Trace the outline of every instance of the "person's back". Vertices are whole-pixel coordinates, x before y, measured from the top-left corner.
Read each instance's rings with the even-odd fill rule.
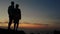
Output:
[[[8,11],[9,17],[15,16],[13,15],[14,13],[14,5],[13,4],[8,7]]]
[[[9,6],[8,11],[9,16],[12,17],[14,13],[14,9],[13,6]]]
[[[15,13],[13,14],[15,14],[15,18],[20,19],[21,19],[21,13],[20,9],[15,9]]]
[[[15,13],[15,18],[20,19],[21,19],[21,10],[19,8],[15,8],[15,10],[14,15]]]

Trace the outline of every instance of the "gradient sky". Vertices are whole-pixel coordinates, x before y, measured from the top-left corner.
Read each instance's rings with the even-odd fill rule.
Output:
[[[21,21],[23,22],[34,23],[46,24],[50,24],[54,25],[52,24],[56,25],[60,25],[60,0],[14,0],[12,1],[14,1],[16,5],[16,3],[19,4],[21,6],[19,7],[21,10],[22,17]],[[13,0],[6,0],[0,0],[0,22],[3,22],[8,21],[8,12],[7,14],[8,6],[11,4],[9,3]]]

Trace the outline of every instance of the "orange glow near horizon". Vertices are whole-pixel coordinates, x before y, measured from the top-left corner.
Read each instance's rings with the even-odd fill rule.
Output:
[[[19,26],[22,28],[38,28],[36,29],[40,28],[44,28],[48,27],[44,25],[40,25],[32,24],[20,24]]]
[[[19,28],[26,28],[30,29],[28,28],[33,29],[37,29],[40,28],[38,29],[42,28],[46,28],[47,26],[46,25],[42,25],[30,24],[19,24]],[[7,27],[8,25],[8,23],[4,23],[0,24],[1,27]],[[10,26],[13,27],[13,24]]]

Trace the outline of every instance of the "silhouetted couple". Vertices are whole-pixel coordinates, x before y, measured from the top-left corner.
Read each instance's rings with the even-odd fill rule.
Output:
[[[12,1],[10,6],[8,8],[8,12],[9,18],[8,29],[10,29],[12,23],[14,22],[14,30],[17,30],[19,23],[20,18],[21,20],[21,12],[19,8],[19,5],[17,3],[15,7],[14,6],[14,2]]]

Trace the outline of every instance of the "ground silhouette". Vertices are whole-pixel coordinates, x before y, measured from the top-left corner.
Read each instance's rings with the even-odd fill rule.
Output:
[[[60,34],[60,31],[54,30],[54,34]]]
[[[22,31],[18,31],[12,30],[4,29],[0,28],[0,33],[3,34],[15,34],[13,33],[18,34],[25,34],[25,32],[21,30]]]

